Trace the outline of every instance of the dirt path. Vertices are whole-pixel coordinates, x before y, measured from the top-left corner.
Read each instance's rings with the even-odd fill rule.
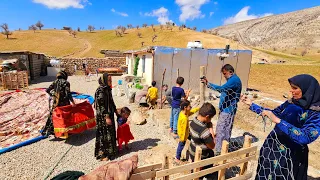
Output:
[[[78,51],[72,53],[62,57],[65,57],[63,58],[77,57],[81,57],[92,49],[92,46],[88,40],[81,38],[78,39],[81,40],[83,42],[84,46],[84,48]]]

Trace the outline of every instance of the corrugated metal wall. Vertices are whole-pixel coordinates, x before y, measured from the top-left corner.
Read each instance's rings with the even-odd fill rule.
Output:
[[[192,92],[199,93],[200,75],[200,66],[206,66],[206,76],[210,82],[220,85],[225,83],[225,79],[223,77],[220,72],[221,68],[224,64],[231,64],[235,69],[236,73],[240,78],[243,85],[243,89],[246,89],[248,85],[248,80],[249,76],[252,57],[252,52],[248,50],[229,50],[230,57],[220,60],[216,54],[223,51],[220,49],[185,49],[162,47],[155,47],[154,66],[154,75],[153,79],[157,82],[159,89],[161,85],[163,70],[166,69],[166,72],[164,80],[164,84],[168,84],[170,87],[175,86],[177,75],[177,69],[179,69],[179,75],[185,78],[185,82],[182,88],[187,89],[192,89]],[[234,56],[235,51],[237,54]]]

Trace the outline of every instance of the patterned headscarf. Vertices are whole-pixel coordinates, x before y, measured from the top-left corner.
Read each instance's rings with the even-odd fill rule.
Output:
[[[300,106],[305,109],[313,109],[316,107],[320,107],[320,86],[318,82],[313,76],[306,74],[301,74],[288,79],[288,80],[290,84],[293,84],[297,86],[301,89],[302,93],[302,97],[299,99],[292,99],[293,103]]]
[[[61,72],[57,73],[56,77],[58,78],[56,79],[63,79],[67,80],[68,76],[66,72],[64,71],[59,71]]]
[[[103,76],[102,74],[98,81],[100,85],[100,86],[104,87],[108,87],[110,88],[112,87],[109,87],[108,82],[109,73],[108,75],[108,73],[104,73]]]

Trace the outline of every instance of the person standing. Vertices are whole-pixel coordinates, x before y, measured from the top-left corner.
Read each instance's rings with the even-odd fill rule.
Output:
[[[103,161],[115,158],[118,152],[116,142],[117,144],[116,137],[116,129],[115,124],[114,113],[117,113],[116,106],[113,99],[111,90],[112,82],[112,77],[106,73],[105,73],[98,79],[99,85],[95,93],[95,102],[96,116],[97,128],[96,132],[95,153],[95,157]]]
[[[201,81],[206,84],[208,88],[217,91],[221,93],[220,97],[219,108],[220,109],[219,116],[216,128],[216,139],[215,137],[216,143],[215,150],[217,155],[221,154],[221,149],[223,140],[230,141],[233,124],[235,116],[237,109],[237,103],[239,102],[242,89],[242,84],[240,79],[234,72],[234,68],[230,64],[226,64],[221,68],[221,72],[227,81],[224,85],[221,86],[210,83],[208,81],[204,76]]]
[[[68,77],[67,73],[64,71],[62,71],[56,74],[57,79],[46,89],[46,92],[51,96],[53,100],[53,104],[51,109],[50,110],[50,114],[46,123],[41,133],[44,136],[48,136],[52,134],[54,134],[54,128],[53,124],[52,117],[53,110],[57,107],[70,105],[70,101],[74,106],[75,104],[70,89],[70,83],[67,81]]]
[[[241,101],[250,107],[250,110],[256,113],[269,118],[276,124],[274,128],[267,137],[261,149],[257,169],[256,180],[274,179],[297,180],[307,180],[308,162],[308,145],[315,141],[319,137],[320,127],[320,86],[318,81],[310,75],[305,74],[301,74],[288,79],[288,81],[291,87],[292,98],[273,110],[264,108],[254,103],[246,96],[241,96]]]
[[[180,111],[180,106],[181,100],[182,98],[186,100],[188,99],[189,91],[186,94],[183,88],[180,86],[182,86],[184,82],[184,78],[182,77],[178,77],[176,81],[176,86],[174,87],[172,87],[172,100],[171,107],[170,126],[170,132],[173,133],[173,137],[176,138],[178,138],[177,129],[178,119]]]

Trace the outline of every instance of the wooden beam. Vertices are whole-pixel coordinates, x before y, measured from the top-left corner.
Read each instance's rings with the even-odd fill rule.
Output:
[[[169,168],[169,163],[168,158],[164,153],[163,157],[162,168],[164,170]],[[165,176],[164,175],[163,180],[169,180],[169,175]]]
[[[245,138],[243,148],[246,148],[251,147],[252,137],[248,135],[246,135]],[[240,165],[240,175],[246,174],[245,173],[247,170],[248,163],[247,162],[245,163]],[[242,158],[250,156],[249,155],[249,153],[247,153],[243,155],[242,154]]]
[[[162,99],[162,92],[163,92],[162,88],[163,90],[162,86],[163,88],[164,79],[166,71],[166,70],[165,68],[162,76],[161,86],[160,89],[161,87],[160,95],[160,99],[161,99],[160,104],[160,108],[161,110],[163,106]]]
[[[201,107],[203,103],[204,105],[205,99],[205,84],[200,81],[200,105]],[[205,75],[205,66],[200,66],[200,77],[206,76]]]
[[[133,171],[133,174],[135,174],[147,171],[151,171],[157,169],[161,169],[162,167],[162,163],[158,163],[156,164],[148,165],[139,167]]]
[[[171,168],[172,169],[157,171],[156,173],[157,177],[161,177],[178,173],[185,171],[191,170],[197,168],[206,166],[210,164],[214,164],[227,159],[230,159],[241,156],[241,155],[252,152],[256,152],[257,150],[257,146],[253,146],[255,147],[243,148],[242,149],[232,152],[231,152],[225,155],[222,155],[206,159],[203,160],[199,162],[195,162],[180,166]]]
[[[194,162],[198,162],[201,161],[202,151],[201,147],[199,146],[197,146],[196,149],[194,160]],[[199,172],[200,171],[200,167],[196,167],[198,168],[195,168],[193,172]],[[200,178],[195,178],[195,180],[198,180]]]
[[[229,168],[230,168],[239,164],[250,161],[251,160],[255,159],[255,156],[253,155],[250,156],[243,159],[232,161],[228,163],[221,165],[216,166],[211,168],[206,169],[199,172],[195,172],[191,174],[182,176],[174,179],[175,180],[186,180],[193,179],[204,176],[211,173],[216,172],[222,169]]]
[[[156,171],[149,171],[140,173],[136,174],[133,174],[130,178],[130,180],[142,180],[154,178],[156,177]]]
[[[224,155],[228,153],[229,143],[228,141],[224,140],[222,144],[221,155]],[[218,180],[225,180],[225,177],[226,169],[223,169],[219,171]],[[218,164],[224,164],[228,161],[226,160],[223,161]]]

